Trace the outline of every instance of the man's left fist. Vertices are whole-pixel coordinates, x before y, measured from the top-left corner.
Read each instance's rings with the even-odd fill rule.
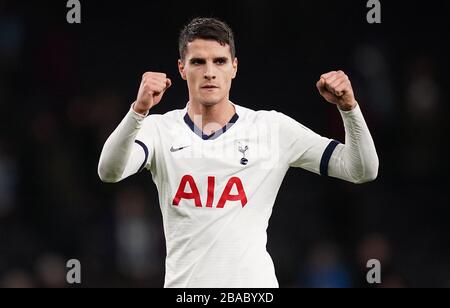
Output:
[[[322,75],[316,85],[318,89],[320,94],[329,102],[337,105],[339,109],[346,111],[352,110],[357,104],[350,81],[347,75],[342,71],[333,71]]]

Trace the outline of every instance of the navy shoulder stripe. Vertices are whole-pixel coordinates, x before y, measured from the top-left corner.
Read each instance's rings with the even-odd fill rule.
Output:
[[[323,153],[320,165],[320,174],[324,176],[328,176],[328,170],[329,162],[331,158],[332,154],[339,143],[338,141],[334,140],[332,140],[327,147]]]
[[[141,141],[137,140],[135,140],[135,144],[136,143],[142,147],[144,151],[145,155],[145,159],[138,171],[138,173],[142,171],[144,169],[148,159],[149,153],[147,146]]]

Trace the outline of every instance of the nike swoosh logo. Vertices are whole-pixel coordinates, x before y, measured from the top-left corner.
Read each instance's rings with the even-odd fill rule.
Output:
[[[190,147],[188,146],[181,147],[179,148],[175,148],[172,146],[170,150],[170,152],[174,153],[172,152],[177,152],[184,149]]]

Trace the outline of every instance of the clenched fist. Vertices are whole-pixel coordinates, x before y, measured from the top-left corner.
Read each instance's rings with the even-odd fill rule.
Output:
[[[143,73],[143,75],[138,94],[136,101],[133,108],[137,112],[141,114],[147,114],[149,110],[160,102],[164,93],[172,84],[170,79],[163,73],[149,72]]]
[[[333,71],[322,75],[316,85],[318,89],[320,94],[329,102],[337,105],[340,109],[345,111],[352,110],[357,104],[350,81],[347,75],[342,71]]]

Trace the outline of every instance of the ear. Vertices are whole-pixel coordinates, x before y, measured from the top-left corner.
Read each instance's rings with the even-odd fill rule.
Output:
[[[238,61],[237,57],[235,57],[232,64],[233,68],[233,72],[232,79],[234,79],[236,77],[237,73],[238,65]]]
[[[180,75],[183,80],[187,80],[185,71],[185,67],[184,63],[180,58],[178,61],[178,67]]]

